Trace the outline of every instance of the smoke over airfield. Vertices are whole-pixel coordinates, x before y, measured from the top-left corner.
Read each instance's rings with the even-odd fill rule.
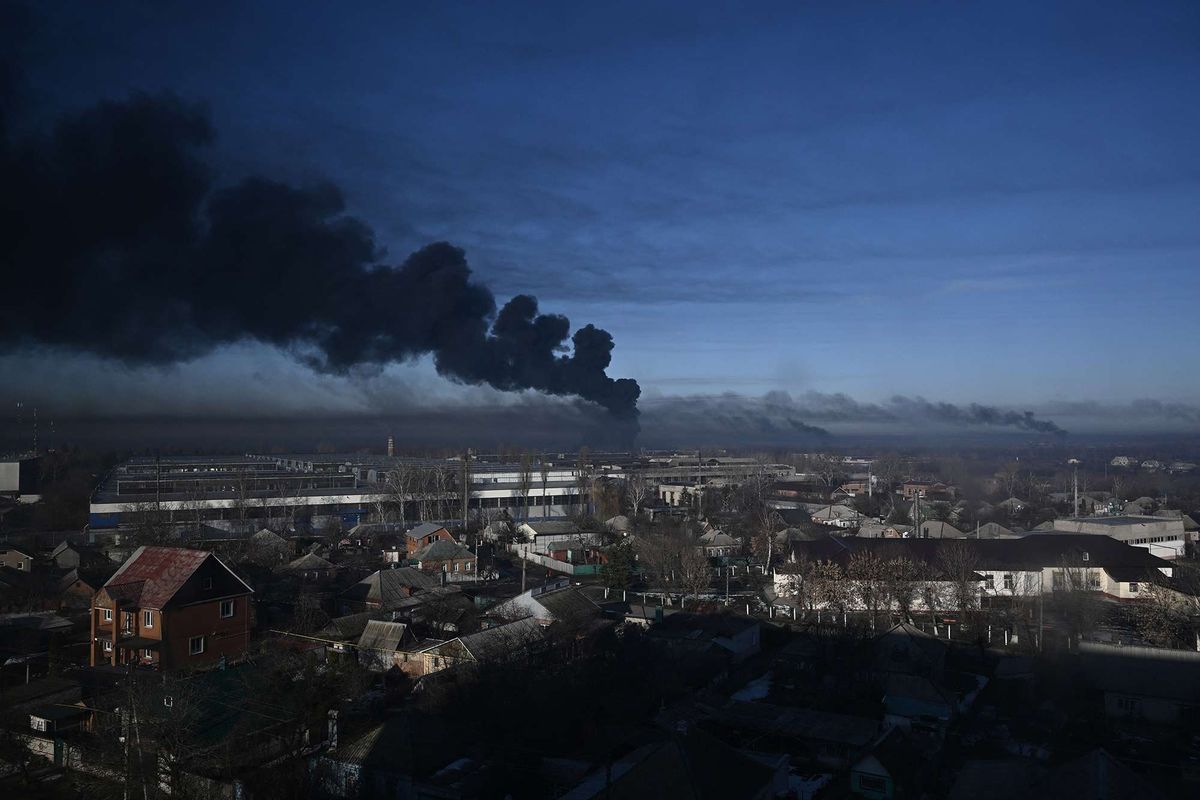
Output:
[[[1032,412],[1008,410],[976,404],[958,405],[898,395],[880,403],[860,402],[844,394],[807,392],[794,397],[786,392],[775,391],[756,397],[730,393],[725,394],[651,398],[643,403],[646,422],[662,432],[671,430],[684,440],[702,439],[709,442],[734,441],[759,443],[825,436],[835,432],[812,423],[858,432],[870,426],[890,428],[1002,428],[1063,436],[1065,431],[1053,422],[1037,418]]]
[[[491,290],[474,280],[463,251],[446,243],[430,244],[396,266],[380,263],[383,254],[369,226],[346,213],[342,194],[332,183],[299,188],[256,176],[219,188],[201,154],[216,136],[205,109],[170,95],[139,95],[122,102],[107,102],[59,120],[51,131],[16,139],[10,119],[0,119],[0,254],[8,283],[0,297],[0,350],[39,344],[116,359],[131,365],[170,364],[190,360],[232,343],[251,339],[281,348],[316,370],[338,374],[431,355],[440,374],[453,380],[508,390],[530,389],[592,401],[620,420],[635,420],[640,389],[636,381],[607,376],[614,341],[608,332],[588,324],[571,334],[567,317],[540,313],[536,298],[519,294],[499,309]]]

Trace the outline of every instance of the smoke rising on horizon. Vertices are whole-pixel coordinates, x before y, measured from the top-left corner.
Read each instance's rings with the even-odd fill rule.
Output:
[[[635,380],[607,376],[614,341],[608,332],[588,324],[571,334],[567,317],[540,313],[536,298],[519,294],[498,310],[492,291],[474,280],[463,251],[447,243],[430,244],[395,266],[381,264],[382,251],[368,225],[346,214],[342,193],[332,184],[298,188],[257,176],[220,188],[200,154],[215,136],[207,111],[169,94],[106,102],[60,119],[51,131],[16,139],[10,119],[0,118],[0,253],[9,283],[0,297],[0,351],[40,344],[116,359],[131,365],[171,364],[197,358],[223,345],[250,339],[279,347],[318,371],[337,373],[431,355],[440,374],[453,380],[508,390],[533,389],[549,394],[580,397],[604,407],[617,419],[635,420],[640,387]]]
[[[958,405],[899,395],[880,403],[861,402],[841,393],[832,394],[810,391],[794,397],[786,392],[776,391],[755,397],[729,393],[718,395],[698,395],[655,399],[646,403],[648,415],[668,415],[684,427],[712,432],[731,431],[802,434],[808,436],[827,435],[828,431],[811,423],[826,425],[859,425],[881,423],[888,425],[941,425],[953,427],[1007,428],[1038,433],[1065,435],[1066,431],[1053,422],[1036,417],[1032,412],[1010,410],[978,404]]]

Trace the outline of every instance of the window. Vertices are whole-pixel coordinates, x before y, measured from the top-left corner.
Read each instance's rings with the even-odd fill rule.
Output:
[[[190,655],[199,655],[205,652],[205,636],[196,636],[189,639],[189,651]]]
[[[225,600],[220,602],[220,618],[231,618],[234,614],[234,600]]]
[[[102,644],[102,649],[106,652],[110,652],[112,649],[112,642],[109,640],[104,640]]]
[[[1014,590],[1015,586],[1015,576],[1010,573],[1003,575],[1003,588],[1008,591]]]
[[[453,570],[456,574],[459,570],[460,565],[458,562],[454,562],[453,566]]]
[[[33,730],[44,732],[48,730],[47,720],[36,716],[31,716],[31,726]]]
[[[112,609],[105,608],[103,611],[103,619],[107,622],[111,622],[113,618],[113,613]]]
[[[1129,591],[1131,594],[1135,594],[1139,592],[1139,585],[1137,581],[1133,582],[1130,582],[1129,587]]]
[[[213,580],[210,576],[209,578],[203,578],[202,588],[206,590],[211,590],[213,587]]]
[[[153,612],[150,610],[143,610],[143,628],[153,628]]]
[[[1118,697],[1116,700],[1116,706],[1119,711],[1128,715],[1137,715],[1140,711],[1140,701],[1134,698],[1126,697]]]
[[[859,788],[862,790],[876,792],[886,792],[887,788],[887,783],[886,779],[878,776],[858,775],[858,780]]]
[[[24,570],[25,566],[24,562],[22,561],[18,561],[16,565],[17,570]]]
[[[153,660],[153,651],[147,648],[143,650],[143,658],[147,660]]]

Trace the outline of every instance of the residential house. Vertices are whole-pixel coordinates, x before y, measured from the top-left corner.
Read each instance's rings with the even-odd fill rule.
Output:
[[[403,539],[405,556],[410,559],[415,558],[417,553],[423,550],[436,542],[444,542],[457,543],[448,529],[435,523],[423,523],[406,531]]]
[[[162,669],[194,667],[240,656],[248,646],[252,626],[251,587],[211,552],[179,548],[142,546],[138,548],[94,596],[91,614],[90,664],[137,664]]]
[[[547,554],[558,548],[561,544],[582,541],[595,545],[602,544],[602,539],[595,532],[583,532],[575,523],[568,520],[548,520],[521,523],[515,527],[514,537],[517,542],[528,543],[535,553]]]
[[[390,610],[393,621],[403,621],[440,638],[471,632],[478,629],[478,610],[473,600],[462,592],[457,586],[447,585],[425,590],[395,603]]]
[[[51,554],[51,559],[57,569],[70,570],[82,567],[102,566],[107,563],[111,563],[100,553],[94,550],[76,545],[64,540],[54,548]]]
[[[328,560],[314,553],[307,553],[279,567],[275,570],[281,574],[292,575],[305,582],[322,583],[333,579],[337,573],[337,566]]]
[[[926,677],[938,681],[943,677],[948,646],[944,641],[925,632],[908,623],[899,623],[875,637],[873,642],[874,652],[873,669],[877,674],[886,676],[903,675]]]
[[[918,788],[922,773],[920,752],[900,728],[892,728],[862,756],[850,766],[850,789],[856,796],[877,800],[895,800],[899,798],[923,796]]]
[[[556,622],[583,623],[598,618],[601,612],[600,607],[582,592],[572,586],[569,579],[560,579],[528,591],[498,605],[490,611],[488,615],[504,619],[516,619],[531,617],[544,626]]]
[[[944,483],[933,481],[910,480],[902,483],[900,492],[904,499],[910,501],[915,500],[919,495],[922,499],[931,500],[952,500],[956,493],[955,488]]]
[[[965,534],[947,522],[935,520],[921,521],[918,535],[922,538],[964,538]]]
[[[996,522],[989,522],[978,526],[975,530],[966,534],[966,538],[983,539],[1008,539],[1019,538],[1021,535]]]
[[[12,547],[8,548],[0,549],[0,567],[4,567],[28,573],[32,571],[33,563],[33,557],[21,550]]]
[[[1018,513],[1029,507],[1029,503],[1014,496],[1006,499],[995,504],[996,506],[1004,508],[1009,514]]]
[[[867,538],[906,538],[913,534],[913,526],[907,525],[886,523],[869,520],[861,523],[857,536]]]
[[[437,539],[418,551],[413,557],[419,569],[428,573],[444,573],[449,580],[475,580],[477,575],[476,558],[473,553],[453,540]]]
[[[858,510],[842,504],[834,504],[830,505],[818,506],[810,509],[811,518],[812,522],[827,526],[841,528],[853,528],[860,524],[862,516]]]
[[[1102,695],[1105,713],[1110,719],[1132,723],[1135,727],[1147,724],[1171,726],[1188,724],[1200,710],[1200,652],[1164,650],[1147,647],[1119,646],[1085,641],[1080,643],[1077,656],[1084,682]]]
[[[292,551],[289,542],[283,537],[268,529],[263,528],[251,536],[247,544],[247,554],[251,560],[264,566],[273,566],[281,564],[288,560],[289,555]]]
[[[401,567],[377,571],[348,589],[338,597],[338,607],[342,614],[373,610],[391,611],[401,601],[420,591],[431,589],[439,585],[437,578],[414,567]]]
[[[337,717],[331,717],[329,725],[329,750],[312,761],[312,771],[320,796],[339,798],[437,798],[444,795],[433,793],[423,780],[436,774],[438,770],[457,759],[454,743],[437,717],[406,710],[356,736],[343,738],[339,737]]]
[[[679,612],[668,616],[650,628],[647,635],[653,640],[669,646],[681,646],[694,649],[697,645],[713,646],[729,653],[735,662],[739,662],[760,652],[761,623],[753,618],[730,614],[700,614]]]
[[[422,674],[427,675],[451,668],[468,667],[485,663],[498,663],[520,660],[540,651],[545,646],[544,625],[533,617],[526,618],[489,628],[444,642],[422,652]]]
[[[706,556],[713,558],[719,558],[737,555],[741,549],[740,542],[719,529],[710,527],[699,538],[699,545]]]
[[[331,618],[328,623],[316,633],[316,637],[328,643],[331,650],[336,653],[348,653],[361,637],[369,621],[382,618],[383,612],[367,611]]]
[[[957,700],[952,694],[928,677],[910,674],[894,673],[887,677],[883,699],[887,722],[907,729],[915,724],[927,729],[931,727],[945,727],[957,711]]]
[[[366,668],[375,671],[386,671],[394,667],[403,668],[402,664],[406,662],[408,648],[417,642],[417,638],[406,624],[381,620],[368,620],[356,645],[360,664]]]
[[[81,567],[73,568],[60,579],[58,585],[59,608],[83,611],[91,608],[94,597],[119,566],[111,562],[107,565],[97,565],[93,567]]]

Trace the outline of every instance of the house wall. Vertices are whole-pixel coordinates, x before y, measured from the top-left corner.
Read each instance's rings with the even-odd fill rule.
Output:
[[[736,660],[740,660],[756,654],[760,651],[760,626],[755,624],[740,632],[736,636],[728,638],[721,637],[715,640],[717,644],[731,651],[734,655]]]
[[[0,566],[8,567],[17,570],[27,572],[31,571],[32,567],[32,558],[29,556],[15,549],[0,550]]]
[[[430,534],[419,538],[414,538],[406,535],[404,539],[406,543],[406,549],[407,553],[410,558],[425,547],[435,541],[445,541],[443,540],[455,541],[452,535],[444,527]]]
[[[223,656],[229,659],[239,656],[247,650],[252,622],[249,595],[234,596],[234,612],[231,618],[220,618],[220,600],[207,601],[175,609],[168,609],[160,635],[165,640],[160,651],[163,668],[176,668],[201,665],[216,662]],[[204,654],[191,655],[189,651],[189,638],[202,635],[206,638]]]
[[[888,773],[874,757],[868,757],[856,764],[851,772],[851,789],[853,793],[859,796],[876,800],[884,800],[894,797],[895,789],[893,781]],[[877,785],[882,781],[882,787]]]
[[[1106,692],[1104,697],[1106,715],[1113,718],[1138,720],[1169,725],[1178,723],[1184,710],[1182,704],[1173,700],[1124,694],[1113,692]]]

